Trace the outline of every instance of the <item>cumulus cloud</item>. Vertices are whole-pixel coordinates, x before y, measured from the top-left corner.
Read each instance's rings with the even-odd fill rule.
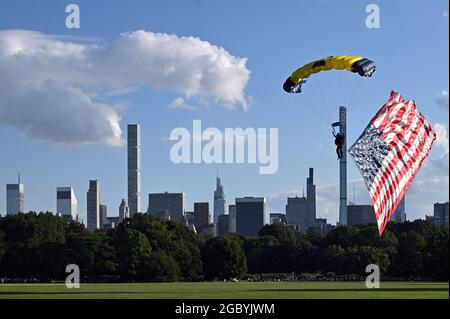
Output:
[[[40,87],[21,87],[19,91],[13,90],[0,95],[0,124],[12,126],[34,138],[53,142],[78,143],[90,143],[94,141],[111,145],[120,145],[122,132],[119,123],[120,118],[115,110],[110,106],[92,101],[90,97],[77,88],[63,86],[51,81],[47,81]]]
[[[183,98],[180,97],[175,99],[168,105],[169,110],[170,109],[180,109],[193,110],[197,109],[195,107],[187,103],[186,102]]]
[[[446,155],[450,154],[449,153],[449,140],[448,133],[447,129],[445,125],[440,123],[436,123],[433,127],[436,133],[436,146],[439,146],[443,148]]]
[[[448,110],[449,106],[449,95],[448,91],[444,90],[437,95],[436,100],[437,104],[442,107]]]
[[[175,35],[147,32],[142,30],[123,34],[110,44],[102,45],[67,37],[59,37],[32,31],[16,30],[0,31],[0,92],[2,96],[0,100],[0,123],[15,127],[33,137],[54,142],[93,143],[105,143],[118,146],[121,142],[120,115],[117,108],[103,101],[111,96],[123,95],[143,87],[175,92],[184,96],[172,102],[173,107],[190,107],[186,99],[208,100],[216,104],[241,106],[246,111],[248,105],[244,90],[251,74],[245,65],[247,59],[235,57],[222,48],[193,37],[179,37]]]

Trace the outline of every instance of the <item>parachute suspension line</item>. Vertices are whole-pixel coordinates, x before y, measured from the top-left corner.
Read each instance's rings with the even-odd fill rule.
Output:
[[[359,93],[361,87],[364,80],[364,78],[360,78],[360,77],[356,79],[356,83],[353,88],[353,91],[348,102],[349,107],[350,106],[353,106],[353,104]]]
[[[331,116],[329,108],[330,108],[329,104],[326,99],[321,86],[319,82],[317,82],[317,86],[322,100],[324,105],[325,117],[326,115],[327,121],[331,122]]]
[[[324,125],[329,126],[329,122],[327,118],[326,119],[320,111],[319,112],[317,107],[315,108],[311,107],[310,105],[299,101],[299,103],[301,107],[305,107],[307,108],[313,113],[321,120],[324,122]]]

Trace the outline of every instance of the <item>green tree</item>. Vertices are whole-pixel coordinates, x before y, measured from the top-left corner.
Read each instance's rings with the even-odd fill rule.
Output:
[[[162,252],[152,252],[144,258],[139,274],[139,279],[144,281],[151,282],[170,282],[179,281],[181,277],[181,273],[180,268],[178,264],[174,259],[174,258]]]
[[[4,233],[0,230],[0,262],[1,260],[1,259],[5,252],[6,248],[6,244],[4,238],[5,237]]]
[[[279,263],[276,257],[277,250],[279,245],[279,241],[275,237],[271,236],[262,236],[248,240],[246,247],[246,253],[249,273],[275,273],[278,269]]]
[[[218,237],[212,238],[206,242],[202,252],[204,267],[204,274],[207,279],[220,279],[241,278],[247,271],[247,265],[245,253],[239,243],[229,237],[221,236],[223,237]]]
[[[393,264],[391,270],[394,275],[400,277],[417,277],[423,275],[424,264],[423,261],[423,254],[426,243],[424,236],[414,230],[411,230],[406,232],[402,232],[399,236],[398,240],[399,242],[397,252],[393,258]]]
[[[117,230],[114,240],[114,244],[117,254],[117,262],[119,266],[118,270],[121,278],[128,280],[134,280],[137,278],[139,271],[142,267],[143,261],[150,255],[151,247],[146,236],[137,230],[128,228]]]

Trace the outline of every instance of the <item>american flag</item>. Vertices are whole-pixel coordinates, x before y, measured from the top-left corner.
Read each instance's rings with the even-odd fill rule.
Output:
[[[374,208],[380,236],[395,210],[413,181],[421,166],[431,149],[436,137],[431,125],[417,109],[414,101],[405,101],[399,93],[392,91],[389,100],[377,113],[372,119],[362,134],[351,147],[349,151],[361,173],[368,189]]]

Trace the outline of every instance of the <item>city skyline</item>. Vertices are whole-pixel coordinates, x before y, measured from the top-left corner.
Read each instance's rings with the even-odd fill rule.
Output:
[[[314,183],[314,168],[310,167],[308,171],[310,175],[306,178],[307,194],[305,198],[305,189],[303,188],[301,197],[286,197],[286,210],[280,213],[286,215],[290,201],[294,202],[304,200],[304,204],[300,203],[301,207],[293,208],[295,210],[299,209],[304,212],[307,221],[305,222],[306,228],[299,227],[303,230],[314,226],[314,222],[318,219],[316,213],[316,186]],[[63,187],[57,186],[57,193],[56,210],[47,210],[55,214],[70,215],[72,220],[78,220],[88,225],[88,216],[85,220],[79,217],[78,213],[77,198],[73,187]],[[90,180],[89,183],[88,195],[86,199],[88,213],[93,206],[92,202],[98,202],[98,213],[91,211],[91,223],[95,223],[94,218],[98,220],[98,228],[103,227],[102,216],[102,207],[105,211],[108,207],[100,202],[100,181],[96,180]],[[186,203],[187,193],[170,193],[166,191],[159,193],[148,193],[149,199],[147,211],[139,211],[142,213],[152,213],[158,215],[159,211],[154,211],[150,209],[150,203],[152,195],[155,198],[163,196],[181,196],[181,208],[177,210],[175,219],[180,220],[179,216],[184,216],[188,211]],[[216,174],[216,190],[214,191],[213,212],[210,217],[217,216],[217,221],[212,218],[213,224],[218,224],[218,216],[229,214],[225,209],[216,215],[215,210],[217,199],[225,204],[223,187],[220,178]],[[401,201],[395,212],[391,217],[391,221],[396,222],[404,222],[407,218],[405,200],[406,196]],[[116,217],[123,220],[122,215],[125,217],[131,217],[127,200],[122,198],[118,208],[119,213],[107,216]],[[24,207],[24,184],[21,183],[19,174],[18,184],[6,184],[6,199],[8,199],[11,186],[19,185],[21,190],[19,198],[20,207]],[[346,205],[353,206],[363,206],[372,207],[372,204],[366,204],[348,200]],[[254,198],[250,196],[243,196],[234,198],[234,204],[230,204],[229,207],[235,207],[236,199],[241,198]],[[209,200],[205,202],[195,202],[191,205],[194,211],[196,204],[209,204]],[[432,203],[434,209],[431,213],[435,210],[436,204],[448,203],[445,200]],[[171,200],[164,200],[159,205],[167,205]],[[418,218],[425,220],[429,211]],[[281,212],[269,210],[269,214],[278,214]],[[69,199],[68,204],[62,202]],[[25,214],[34,209],[28,211],[24,211]],[[261,197],[266,200],[265,195]],[[70,193],[70,195],[65,195],[65,193]],[[64,209],[59,209],[60,205]],[[13,195],[14,199],[18,196]],[[107,215],[104,215],[105,221]],[[355,196],[353,189],[353,197]],[[16,188],[13,189],[17,192]],[[294,222],[293,224],[298,225]]]
[[[76,1],[81,10],[81,29],[66,29],[65,1],[30,3],[18,0],[4,4],[0,13],[0,52],[5,52],[0,61],[0,72],[9,79],[0,83],[0,91],[10,93],[0,97],[0,144],[5,151],[0,156],[0,185],[15,182],[17,172],[22,172],[25,189],[25,211],[55,211],[55,187],[71,185],[77,197],[80,217],[86,222],[86,184],[91,179],[98,179],[102,186],[101,203],[107,206],[110,213],[116,216],[122,197],[128,200],[127,123],[138,123],[141,127],[142,212],[147,194],[166,191],[187,193],[187,207],[191,210],[193,203],[208,201],[213,206],[214,177],[219,168],[228,203],[242,196],[265,196],[269,212],[283,212],[287,197],[301,196],[307,167],[315,167],[317,217],[334,223],[338,220],[339,174],[330,124],[339,119],[338,106],[346,105],[348,118],[347,132],[349,145],[358,137],[371,117],[386,100],[391,89],[399,90],[407,99],[413,99],[438,133],[436,144],[408,192],[407,218],[411,220],[432,214],[434,202],[448,202],[448,1],[404,2],[380,1],[381,29],[368,29],[365,24],[367,4],[362,2],[319,1],[307,4],[287,0],[284,4],[229,1],[215,4],[205,1],[166,2],[158,4],[142,2],[135,6],[117,3],[114,7],[103,1]],[[201,120],[204,126],[222,131],[227,128],[278,128],[279,163],[277,173],[270,175],[258,174],[258,164],[174,164],[170,159],[169,133],[175,128],[191,128],[193,120]],[[308,61],[336,54],[359,54],[377,63],[377,70],[370,79],[363,79],[354,98],[349,92],[359,80],[350,73],[341,75],[345,80],[335,91],[324,90],[334,84],[325,74],[321,80],[326,98],[312,94],[318,83],[311,77],[300,96],[285,94],[282,83],[291,72]],[[348,190],[355,189],[356,203],[370,204],[365,186],[354,163],[348,161]],[[172,55],[160,44],[169,42],[173,51],[190,53]],[[0,196],[0,212],[5,215],[6,197]],[[406,27],[399,27],[398,21],[415,21]],[[298,12],[302,17],[305,28],[298,28]],[[399,43],[408,45],[409,51],[396,49]],[[297,41],[285,30],[295,30]],[[110,17],[98,23],[100,14]],[[206,53],[201,58],[197,58],[197,52]],[[14,59],[22,55],[28,59]]]

